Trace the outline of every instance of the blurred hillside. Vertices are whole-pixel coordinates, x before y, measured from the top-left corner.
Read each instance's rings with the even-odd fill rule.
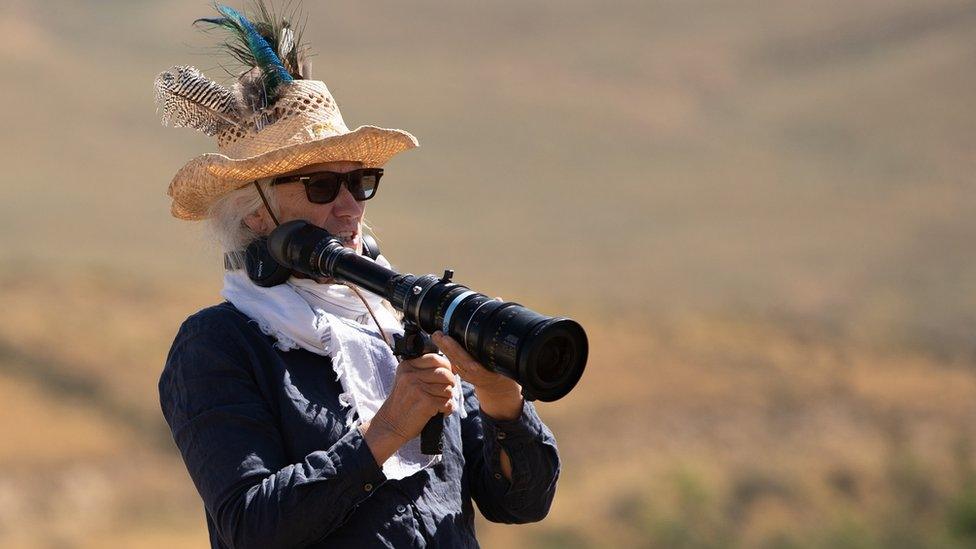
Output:
[[[883,2],[642,2],[496,2],[484,5],[428,2],[308,3],[308,38],[317,52],[313,72],[328,82],[351,126],[367,123],[406,128],[418,135],[423,147],[392,161],[381,197],[367,211],[393,261],[412,272],[437,272],[449,263],[461,279],[490,292],[557,300],[563,308],[633,309],[742,307],[792,313],[852,328],[942,343],[947,336],[964,343],[976,322],[976,264],[969,244],[976,228],[976,197],[970,185],[976,112],[968,105],[976,86],[971,66],[976,10],[970,2]],[[190,130],[159,127],[150,93],[154,75],[174,64],[193,63],[217,78],[219,60],[210,54],[217,39],[192,28],[189,21],[210,12],[206,2],[112,2],[95,8],[74,2],[12,1],[3,10],[0,54],[8,109],[0,149],[8,170],[0,197],[0,250],[12,260],[33,256],[63,266],[66,260],[214,285],[219,265],[197,227],[171,220],[164,192],[171,176],[188,158],[214,149],[208,138]]]
[[[316,52],[312,74],[328,82],[348,123],[408,128],[423,144],[389,163],[381,195],[369,204],[368,216],[390,260],[406,271],[424,273],[454,267],[458,280],[486,293],[515,299],[544,312],[575,316],[589,329],[594,354],[580,388],[563,401],[539,408],[559,438],[567,468],[552,517],[539,525],[511,528],[480,524],[485,546],[596,546],[601,535],[622,545],[685,547],[767,546],[956,547],[976,540],[976,490],[973,458],[976,355],[976,195],[973,191],[976,81],[976,5],[964,1],[676,2],[382,2],[306,2],[307,38]],[[0,449],[0,545],[51,547],[191,547],[206,543],[202,511],[158,412],[155,381],[180,320],[219,298],[220,261],[199,226],[170,219],[165,190],[173,173],[192,156],[215,149],[208,137],[159,125],[150,88],[156,74],[175,64],[192,64],[219,78],[214,36],[200,33],[189,22],[211,12],[208,2],[79,2],[8,0],[0,7],[0,94],[5,100],[0,155],[6,170],[0,192],[0,393],[6,405]]]

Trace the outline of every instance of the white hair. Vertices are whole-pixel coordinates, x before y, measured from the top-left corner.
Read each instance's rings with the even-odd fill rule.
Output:
[[[243,222],[246,217],[265,207],[254,183],[250,183],[219,198],[210,207],[208,211],[207,226],[210,237],[220,248],[223,253],[243,251],[259,235]],[[270,183],[273,178],[265,178],[257,182],[268,201],[270,207],[275,216],[279,215],[276,194]],[[231,253],[229,257],[233,264],[241,260],[238,254]],[[234,264],[236,269],[244,266]]]
[[[235,269],[244,268],[243,259],[237,252],[243,251],[249,244],[260,236],[245,224],[244,218],[266,207],[265,206],[253,182],[220,197],[209,207],[206,221],[210,240],[215,243],[228,258]],[[280,219],[281,216],[275,188],[271,184],[274,178],[269,178],[257,180],[275,217]],[[364,217],[361,221],[364,230],[373,233],[372,228]]]

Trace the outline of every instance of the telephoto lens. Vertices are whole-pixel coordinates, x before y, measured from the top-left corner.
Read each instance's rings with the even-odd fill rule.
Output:
[[[588,339],[581,325],[570,318],[545,316],[516,303],[495,300],[452,281],[453,272],[445,271],[444,276],[400,274],[346,248],[325,230],[297,219],[278,226],[268,238],[269,251],[278,262],[298,272],[317,278],[329,277],[357,285],[386,299],[404,315],[404,320],[415,323],[427,334],[439,330],[452,337],[485,367],[512,378],[522,386],[523,396],[528,400],[555,401],[569,393],[581,378],[588,357]]]
[[[459,342],[485,367],[514,379],[522,386],[523,396],[530,400],[553,401],[561,398],[570,392],[582,376],[588,353],[588,344],[585,332],[576,321],[566,318],[545,316],[516,303],[497,300],[448,281],[447,275],[430,284],[422,278],[413,282],[422,289],[416,296],[416,304],[411,303],[413,291],[408,292],[405,311],[415,311],[416,322],[426,331],[441,330]]]

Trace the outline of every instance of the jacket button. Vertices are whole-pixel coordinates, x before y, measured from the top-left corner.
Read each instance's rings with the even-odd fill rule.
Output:
[[[504,440],[506,437],[506,433],[504,432],[498,432],[497,435],[497,439],[500,440]]]
[[[403,513],[406,511],[406,507],[405,506],[401,504],[396,506],[396,512],[399,513]]]
[[[368,492],[372,491],[373,487],[374,486],[370,483],[366,483],[363,488],[364,488],[364,490]]]
[[[502,477],[503,476],[499,473],[494,473],[494,477],[496,480],[500,480]]]

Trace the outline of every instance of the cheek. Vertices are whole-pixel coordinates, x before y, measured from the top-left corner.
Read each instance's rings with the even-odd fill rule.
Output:
[[[332,217],[333,205],[332,203],[323,205],[309,204],[309,213],[307,218],[320,227],[324,227],[326,222]]]
[[[277,195],[278,207],[282,218],[293,220],[299,212],[302,202],[298,200],[299,197],[294,188],[290,186],[279,187],[279,194]]]
[[[289,189],[280,195],[278,206],[281,213],[281,222],[297,219],[303,219],[312,223],[320,225],[331,216],[333,204],[315,204],[308,202],[302,187],[297,189]]]
[[[282,206],[282,217],[289,220],[298,219],[302,219],[319,226],[324,226],[325,222],[332,217],[333,204],[325,204],[323,205],[310,203],[303,199],[302,203],[291,203],[287,207]]]

